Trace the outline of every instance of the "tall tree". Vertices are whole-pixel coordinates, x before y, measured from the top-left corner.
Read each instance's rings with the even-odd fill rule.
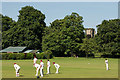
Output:
[[[0,14],[0,51],[2,48],[2,14]]]
[[[83,33],[84,28],[82,24],[83,20],[82,20],[83,18],[76,13],[72,13],[71,15],[68,15],[63,18],[65,19],[56,20],[51,23],[51,26],[48,27],[44,33],[43,39],[42,46],[43,51],[50,50],[52,51],[55,56],[70,56],[77,55],[78,52],[79,54],[80,43],[82,43],[82,39],[84,38],[84,31]]]
[[[86,57],[88,57],[88,55],[94,55],[92,54],[97,55],[99,54],[97,54],[98,52],[99,46],[98,46],[96,41],[95,38],[91,38],[87,39],[89,38],[85,38],[84,37],[83,42],[81,45],[80,51],[81,49],[84,53],[85,52]]]
[[[33,8],[35,7],[29,6],[24,6],[26,7],[22,7],[22,8],[19,12],[18,20],[15,26],[6,31],[4,36],[3,40],[5,39],[4,43],[2,44],[4,44],[4,48],[8,47],[9,46],[25,46],[29,48],[30,49],[41,49],[42,38],[42,34],[44,30],[44,29],[46,26],[45,21],[44,23],[45,16],[42,12],[36,9]]]
[[[18,32],[19,38],[18,42],[19,44],[17,45],[23,46],[27,46],[28,48],[35,49],[41,49],[42,38],[42,34],[44,30],[44,29],[46,26],[45,21],[44,23],[45,16],[42,12],[36,9],[35,9],[31,6],[25,6],[27,7],[23,7],[19,12],[18,20],[17,25],[18,29],[16,29],[20,32]]]
[[[16,22],[13,20],[11,20],[13,19],[7,16],[3,16],[2,14],[2,31],[6,31],[10,29],[11,28],[16,25]]]
[[[115,19],[113,20],[108,20],[110,21],[105,20],[99,25],[97,27],[97,36],[96,37],[98,44],[100,47],[99,51],[105,54],[109,54],[116,55],[118,52],[120,55],[120,19]]]
[[[13,19],[12,21],[12,17],[11,19],[10,17],[1,15],[2,19],[1,17],[2,21],[2,29],[1,27],[2,31],[2,47],[3,49],[9,46],[12,46],[13,39],[12,41],[13,35],[12,37],[14,30],[12,32],[11,30],[15,25],[16,27],[16,23]]]

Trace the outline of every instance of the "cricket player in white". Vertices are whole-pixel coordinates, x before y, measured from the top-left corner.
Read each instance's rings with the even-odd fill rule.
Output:
[[[106,70],[109,70],[108,64],[108,60],[106,59],[105,58]]]
[[[50,72],[50,61],[48,59],[47,64],[47,74],[51,73]]]
[[[44,64],[42,60],[39,62],[41,62],[40,65],[40,74],[42,78],[43,76],[43,70]]]
[[[16,77],[19,77],[19,74],[20,66],[15,63],[14,62],[14,67],[16,71]]]
[[[34,64],[34,65],[36,69],[36,75],[34,76],[38,76],[38,72],[40,69],[40,65],[38,64]]]
[[[37,61],[37,59],[34,55],[33,63],[35,64]]]
[[[59,70],[60,65],[56,64],[55,63],[54,61],[53,63],[56,69],[56,73],[58,73],[58,68]]]

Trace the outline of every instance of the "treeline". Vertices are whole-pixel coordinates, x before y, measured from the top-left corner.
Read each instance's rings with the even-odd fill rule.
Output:
[[[2,17],[2,47],[3,49],[8,47],[11,46],[27,46],[29,50],[30,49],[39,49],[43,51],[44,52],[48,52],[50,51],[53,56],[62,57],[78,56],[85,57],[92,57],[97,56],[102,57],[100,56],[105,56],[110,57],[108,56],[115,57],[119,55],[120,55],[120,19],[115,19],[107,21],[108,20],[104,20],[101,24],[96,26],[97,28],[97,33],[95,37],[89,39],[85,37],[84,31],[85,29],[83,25],[83,17],[78,14],[73,12],[71,15],[67,15],[62,19],[57,19],[51,23],[50,22],[50,26],[46,26],[46,23],[44,22],[45,18],[45,14],[31,6],[24,6],[19,12],[18,19],[19,20],[15,21],[11,18],[10,17],[1,15]]]

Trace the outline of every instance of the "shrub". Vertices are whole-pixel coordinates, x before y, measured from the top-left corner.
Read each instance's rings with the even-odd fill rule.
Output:
[[[45,59],[44,52],[40,53],[36,53],[36,57],[39,59]]]
[[[17,53],[16,57],[17,61],[19,58],[20,60],[25,59],[25,54],[23,53]]]
[[[11,60],[9,59],[15,60],[20,59],[24,59],[24,53],[2,53],[1,56],[2,54],[2,59],[5,60]]]
[[[25,59],[33,59],[33,53],[27,53]]]
[[[1,54],[0,54],[3,60],[8,60],[13,59],[11,60],[16,60],[29,59],[33,59],[34,58],[34,54],[32,53],[25,53],[27,54],[23,53],[3,53]],[[48,59],[52,58],[52,52],[50,51],[45,51],[47,52],[37,53],[36,52],[36,57],[39,59]]]
[[[8,53],[8,59],[11,59],[16,60],[16,58],[15,54],[11,53]]]
[[[52,51],[48,50],[47,51],[46,50],[44,54],[47,59],[53,58]]]
[[[47,51],[39,53],[36,53],[36,57],[39,59],[48,59],[53,58],[52,53],[50,50],[47,50]]]
[[[0,60],[2,60],[2,54],[0,54]]]
[[[8,57],[8,53],[2,53],[2,59],[4,60],[8,60],[9,58]]]
[[[88,54],[88,57],[90,57],[94,58],[94,54],[90,53],[92,54]]]

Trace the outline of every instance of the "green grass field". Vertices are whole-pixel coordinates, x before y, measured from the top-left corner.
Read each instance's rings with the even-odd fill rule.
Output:
[[[106,60],[103,58],[87,58],[89,59],[85,58],[71,58],[73,57],[68,58],[60,57],[62,58],[58,58],[50,59],[51,65],[51,74],[47,75],[46,72],[46,65],[47,61],[48,60],[44,59],[43,60],[45,66],[44,67],[44,77],[42,78],[118,78],[118,59],[114,59],[110,58],[107,60],[109,60],[109,64],[110,70],[108,71],[106,71],[105,65],[104,61]],[[34,66],[33,68],[33,60],[2,60],[2,78],[16,78],[15,71],[13,65],[14,61],[15,62],[19,65],[21,66],[20,75],[21,75],[20,78],[36,78],[35,73],[36,73],[35,70],[36,70]],[[60,72],[59,74],[55,74],[55,68],[53,64],[51,63],[54,61],[60,65],[59,72]],[[38,63],[41,61],[39,60],[36,62]]]

